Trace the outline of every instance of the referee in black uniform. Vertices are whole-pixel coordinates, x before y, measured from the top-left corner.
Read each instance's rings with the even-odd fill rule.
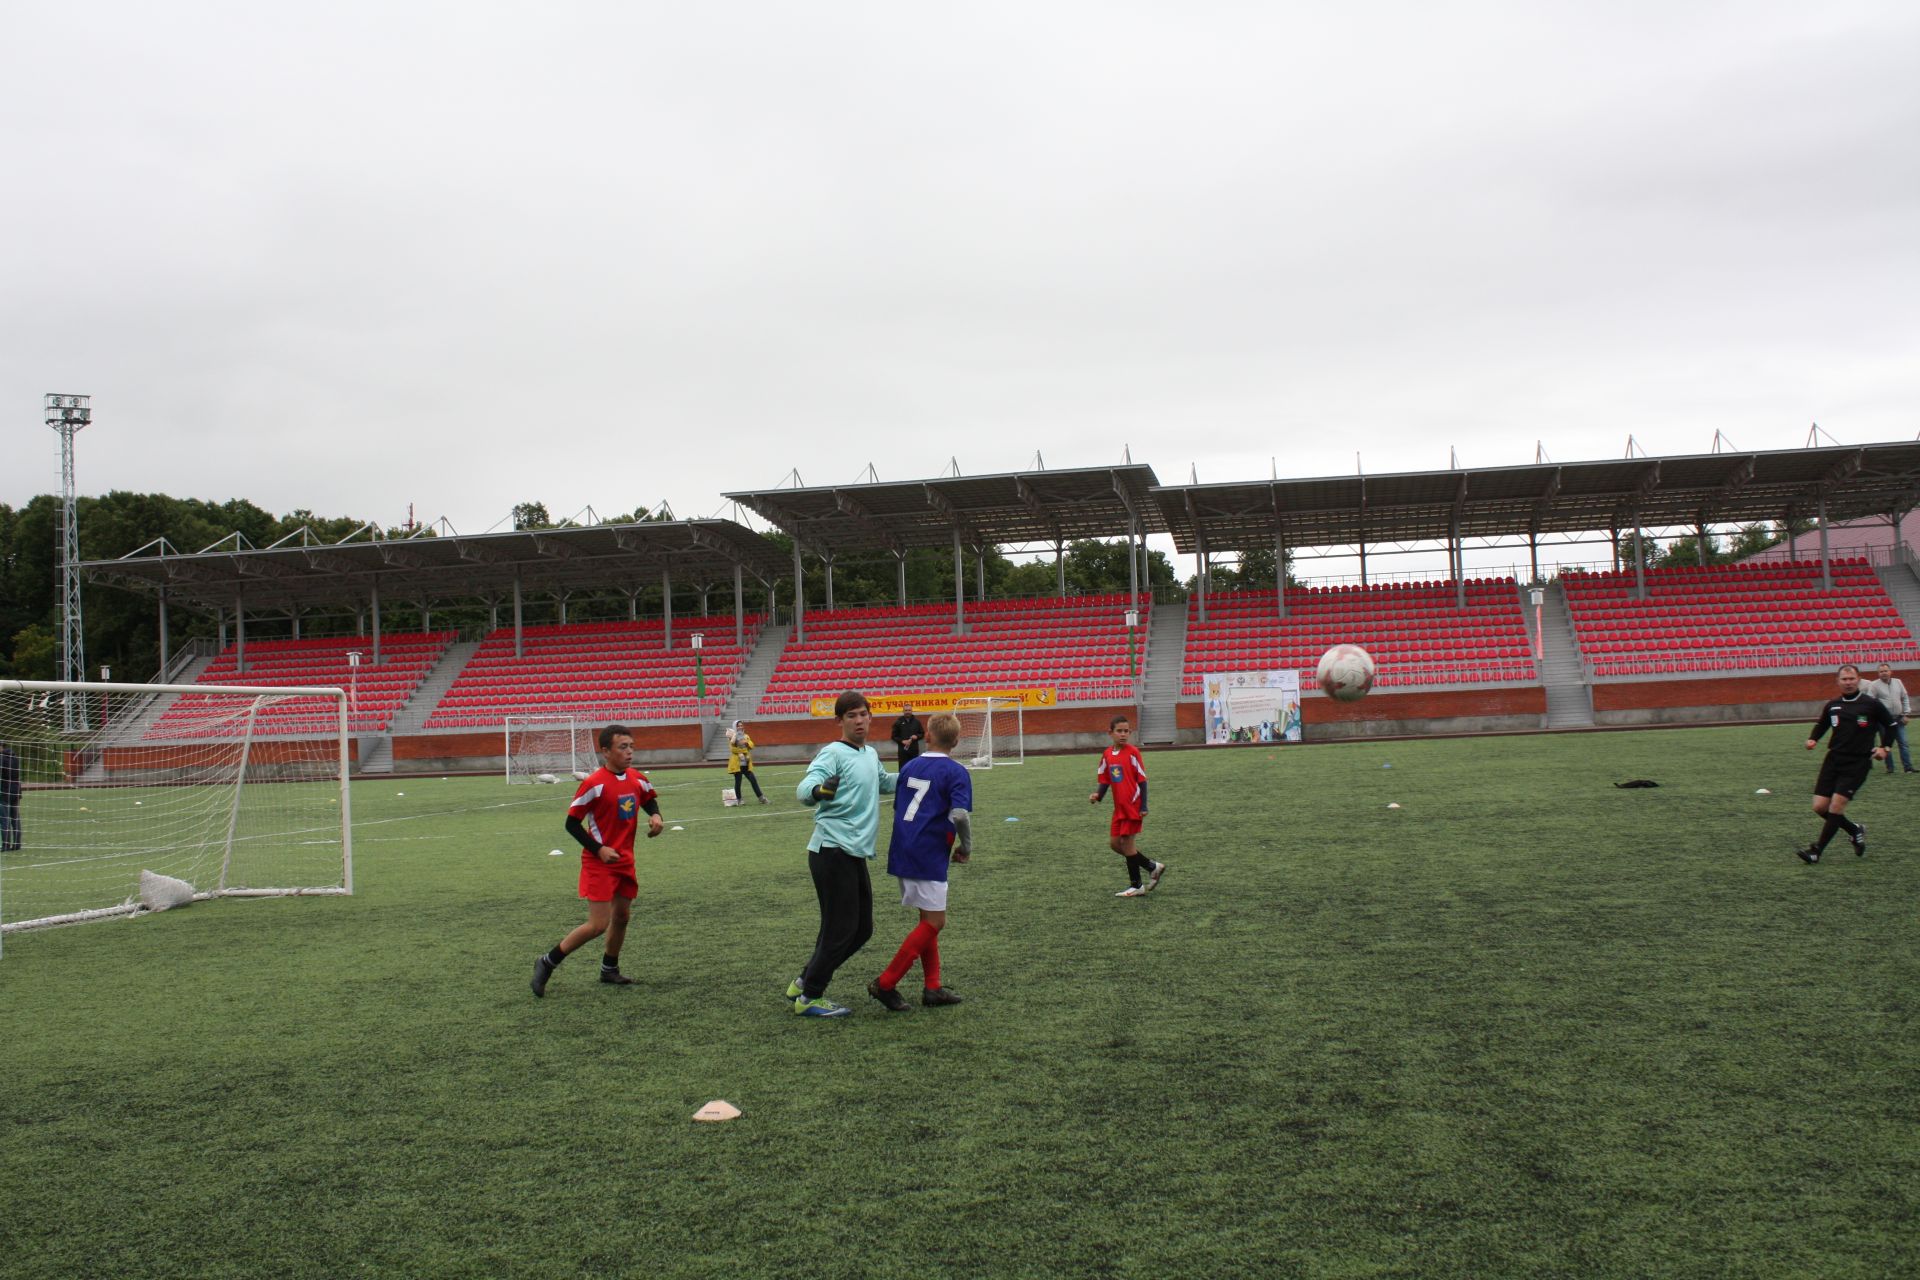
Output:
[[[1816,841],[1796,851],[1800,860],[1816,865],[1836,831],[1846,831],[1858,856],[1866,853],[1865,828],[1843,816],[1849,802],[1866,779],[1875,760],[1885,759],[1898,725],[1881,700],[1861,690],[1858,666],[1848,663],[1838,669],[1839,694],[1827,702],[1813,726],[1805,747],[1812,751],[1820,737],[1831,729],[1832,736],[1814,789],[1813,809],[1825,822]]]

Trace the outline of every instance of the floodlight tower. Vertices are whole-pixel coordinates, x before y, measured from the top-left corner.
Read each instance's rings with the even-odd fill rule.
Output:
[[[61,617],[62,639],[59,677],[63,682],[85,680],[83,620],[78,566],[79,558],[74,459],[74,435],[91,421],[90,395],[49,394],[45,396],[45,422],[62,435],[62,504],[57,526],[61,571]],[[70,731],[87,729],[84,700],[69,697],[65,701],[65,728]]]

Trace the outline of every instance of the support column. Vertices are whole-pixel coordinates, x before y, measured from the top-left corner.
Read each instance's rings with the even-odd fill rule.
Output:
[[[1057,540],[1055,548],[1057,597],[1063,600],[1066,598],[1066,585],[1064,571],[1064,543]]]
[[[800,548],[796,538],[793,549],[794,589],[794,639],[796,643],[805,643],[805,629],[804,582]]]
[[[960,533],[956,527],[953,536],[955,607],[954,634],[964,634],[965,628],[965,590],[964,557]]]
[[[523,606],[522,583],[520,571],[516,568],[513,579],[513,607],[512,611],[514,638],[514,655],[516,659],[524,658],[523,621]]]
[[[834,591],[835,583],[834,556],[830,554],[824,558],[825,574],[825,608],[830,611],[835,608]]]
[[[1710,562],[1710,557],[1707,526],[1704,520],[1696,525],[1697,564],[1701,567],[1707,567]]]
[[[622,589],[628,604],[628,622],[638,622],[638,597],[641,589],[635,586]]]
[[[217,622],[217,629],[219,649],[224,652],[228,645],[228,630],[225,609],[221,608],[216,610]]]
[[[1207,622],[1208,579],[1210,564],[1204,539],[1197,540],[1196,559],[1197,618],[1202,625]]]
[[[297,609],[291,609],[289,614],[291,638],[298,641],[301,637],[301,612]]]
[[[669,571],[663,569],[661,575],[663,599],[663,648],[669,652],[673,646],[673,611],[672,584]]]
[[[742,567],[736,563],[733,569],[735,644],[736,648],[743,647],[744,643],[744,584]]]
[[[907,556],[905,551],[896,551],[897,602],[899,607],[904,610],[907,603]]]
[[[1288,615],[1285,587],[1286,579],[1286,545],[1283,531],[1276,531],[1274,538],[1274,549],[1276,573],[1276,593],[1277,617],[1283,621]]]
[[[1467,602],[1464,567],[1464,549],[1457,518],[1453,521],[1450,538],[1450,553],[1454,569],[1454,577],[1456,585],[1456,607],[1465,610]]]
[[[244,609],[241,597],[235,596],[236,673],[244,673],[246,669],[245,650],[245,630]]]
[[[1368,581],[1367,568],[1366,545],[1362,540],[1359,545],[1359,570],[1360,584],[1363,588],[1367,586]]]
[[[1641,532],[1637,521],[1632,533],[1632,551],[1634,563],[1635,598],[1644,601],[1647,597],[1644,564],[1645,557]]]
[[[431,608],[430,601],[424,598],[419,603],[421,618],[421,632],[431,632]]]
[[[1538,548],[1538,530],[1530,528],[1529,537],[1530,563],[1530,583],[1537,583],[1541,581],[1539,569]]]
[[[381,635],[382,631],[380,594],[377,577],[371,586],[371,659],[374,666],[381,665]]]
[[[987,595],[985,569],[988,547],[982,543],[977,549],[976,561],[977,577],[976,601],[985,602]]]
[[[160,670],[163,679],[170,665],[169,622],[167,592],[163,585],[158,592],[158,630]]]
[[[1817,514],[1820,537],[1819,536],[1822,591],[1832,591],[1831,563],[1829,539],[1829,527],[1826,502],[1823,494],[1818,501]]]
[[[1129,568],[1129,608],[1138,609],[1140,581],[1140,569],[1136,544],[1138,525],[1130,518],[1128,534]]]

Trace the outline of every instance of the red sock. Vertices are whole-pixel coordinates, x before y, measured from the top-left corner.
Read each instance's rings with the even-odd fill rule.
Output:
[[[915,960],[921,956],[926,936],[933,932],[922,922],[909,933],[901,945],[892,961],[879,977],[878,982],[882,988],[893,989],[911,968]]]
[[[921,952],[921,960],[924,984],[929,991],[941,987],[940,960],[938,945],[939,932],[924,924],[920,927],[928,931]]]

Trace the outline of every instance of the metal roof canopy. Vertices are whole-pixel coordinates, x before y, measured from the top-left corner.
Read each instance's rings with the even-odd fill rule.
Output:
[[[501,599],[511,594],[517,576],[524,593],[606,588],[636,589],[654,586],[664,572],[676,581],[698,584],[731,581],[735,567],[766,584],[787,572],[783,555],[760,535],[734,521],[712,519],[564,527],[475,535],[417,536],[409,539],[229,548],[182,554],[162,542],[158,554],[145,554],[154,544],[119,559],[82,562],[81,567],[91,581],[165,592],[170,602],[215,609],[230,608],[238,597],[253,614],[339,606],[358,610],[377,586],[382,597],[397,600]]]
[[[1167,520],[1150,495],[1158,481],[1149,465],[1129,464],[1109,467],[1021,471],[982,476],[956,476],[906,482],[878,482],[726,493],[722,495],[764,517],[810,553],[825,558],[842,553],[884,551],[902,557],[909,549],[951,546],[956,533],[968,547],[1045,544],[1168,531]]]
[[[1822,502],[1827,522],[1901,513],[1920,503],[1920,441],[1859,446],[1627,459],[1515,467],[1156,487],[1152,491],[1181,554],[1270,547],[1277,534],[1292,548],[1320,547],[1717,524],[1739,524],[1819,514]]]

